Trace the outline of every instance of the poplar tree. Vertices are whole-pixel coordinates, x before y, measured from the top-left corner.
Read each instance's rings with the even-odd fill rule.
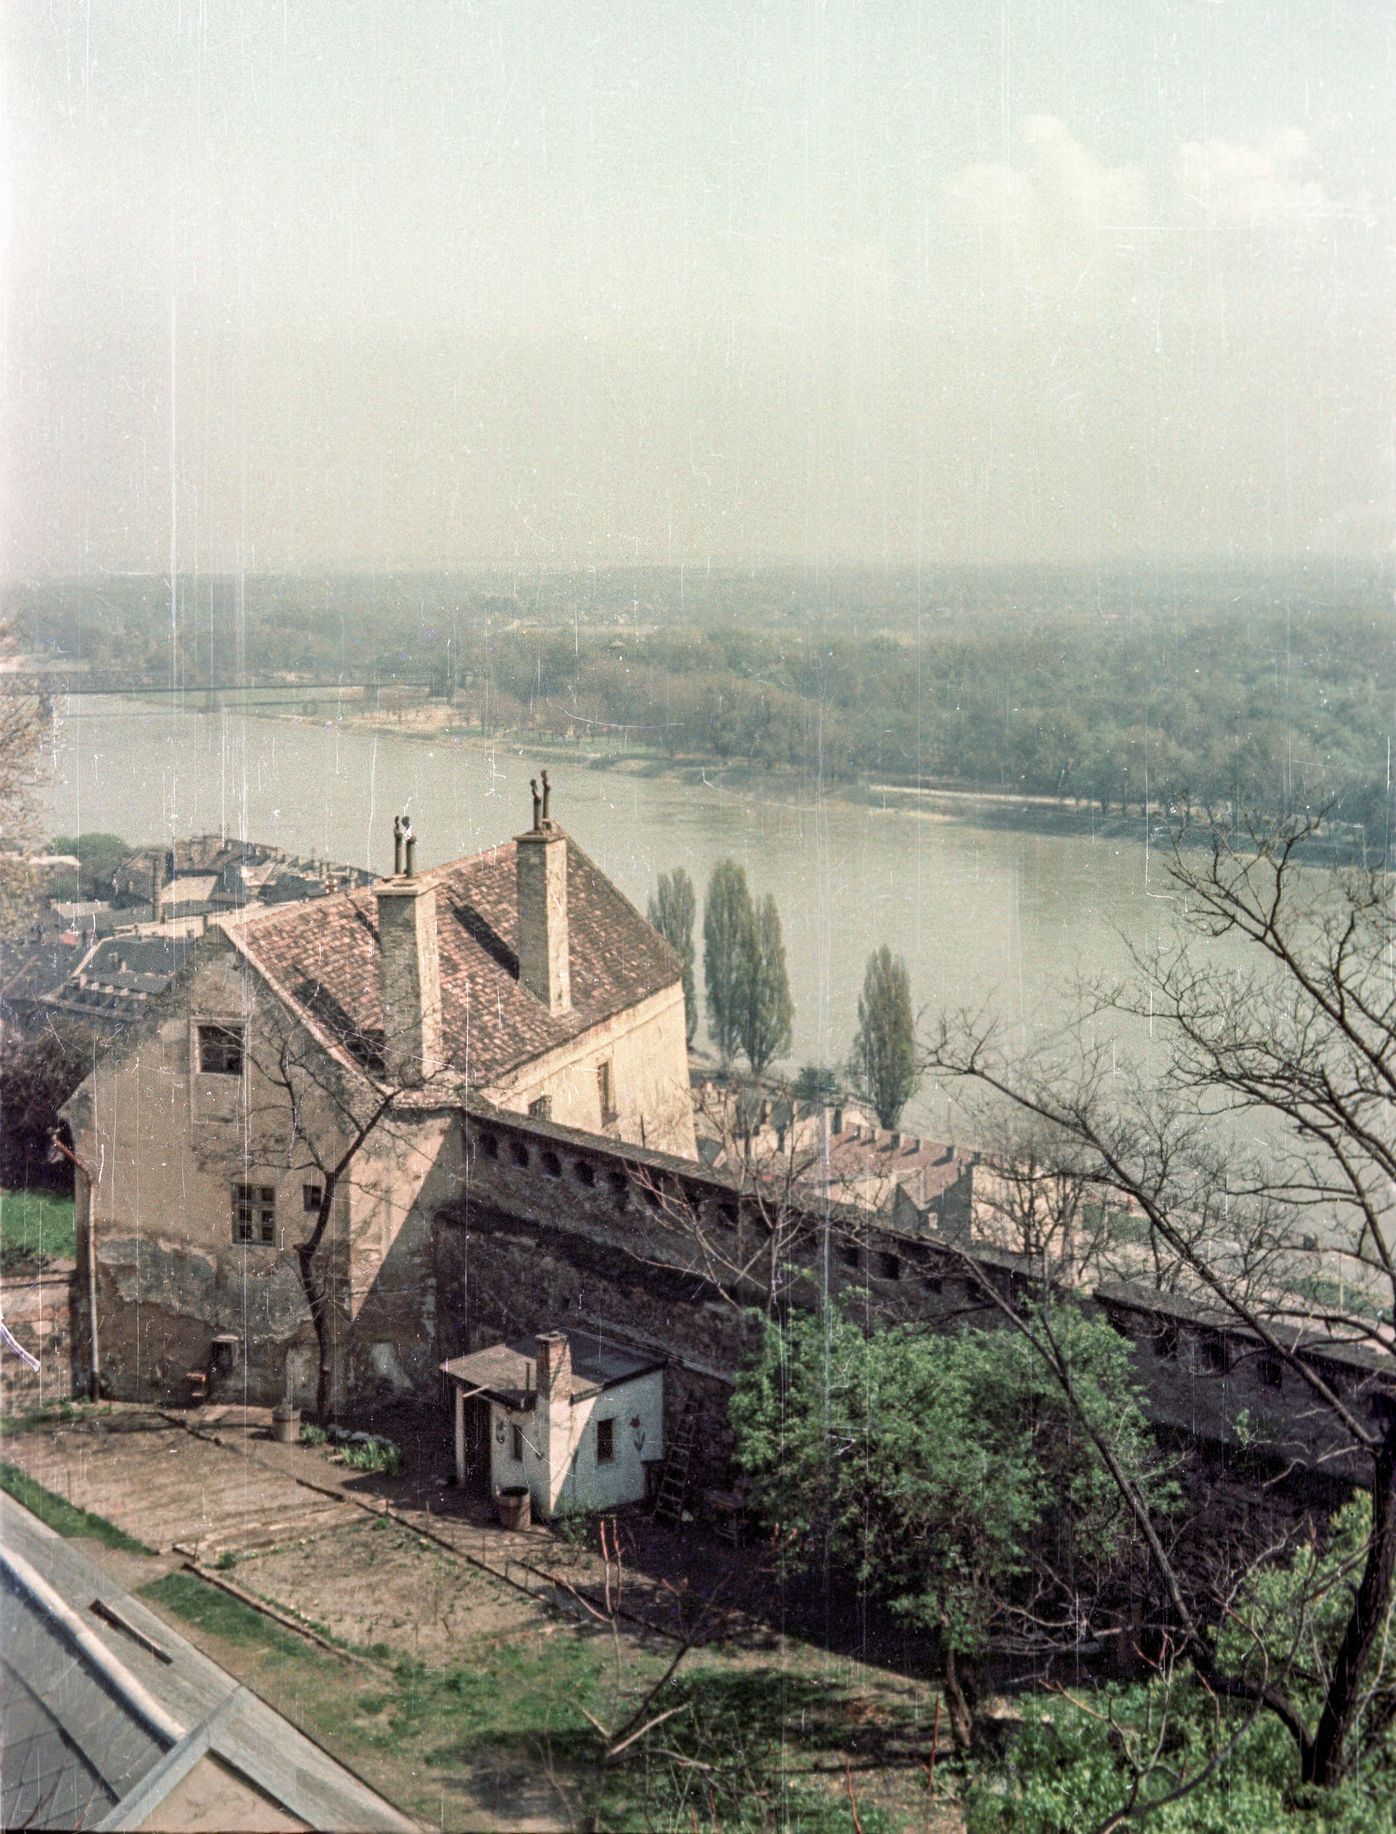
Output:
[[[686,1019],[686,1042],[691,1045],[696,1031],[698,1016],[695,983],[694,923],[696,912],[696,893],[692,880],[681,866],[669,873],[659,875],[656,894],[651,896],[648,905],[648,920],[655,930],[669,943],[681,960]]]
[[[904,958],[893,957],[886,943],[869,956],[858,1004],[858,1026],[853,1048],[851,1069],[857,1086],[873,1106],[883,1128],[895,1128],[903,1109],[919,1084],[914,1017],[911,1002],[908,971]]]
[[[709,1029],[723,1065],[729,1067],[742,1041],[742,1011],[747,994],[754,916],[744,868],[730,858],[719,862],[710,876],[704,912],[704,978]]]
[[[767,893],[755,905],[750,925],[740,1018],[740,1041],[754,1075],[759,1076],[774,1059],[789,1051],[792,1040],[793,1003],[791,999],[779,913],[773,895]]]

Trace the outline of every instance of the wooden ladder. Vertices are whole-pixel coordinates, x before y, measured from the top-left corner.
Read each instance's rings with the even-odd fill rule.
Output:
[[[669,1442],[652,1512],[652,1519],[677,1526],[681,1524],[690,1478],[690,1468],[699,1412],[696,1397],[690,1393],[686,1398],[673,1436]]]

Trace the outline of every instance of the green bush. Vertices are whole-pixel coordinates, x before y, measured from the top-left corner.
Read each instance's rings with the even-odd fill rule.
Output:
[[[366,1437],[362,1440],[350,1441],[340,1447],[340,1457],[343,1463],[352,1469],[371,1474],[398,1475],[402,1469],[402,1456],[398,1447],[390,1441],[376,1437]]]

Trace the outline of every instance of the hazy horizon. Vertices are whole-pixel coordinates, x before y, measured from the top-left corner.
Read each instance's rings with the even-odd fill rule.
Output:
[[[1396,110],[1396,19],[1359,0],[1279,20],[1264,0],[1010,0],[988,7],[738,0],[696,10],[553,0],[249,1],[223,7],[99,0],[69,15],[14,8],[6,23],[6,574],[12,576],[561,572],[659,567],[1287,567],[1322,556],[1385,560],[1396,529]]]

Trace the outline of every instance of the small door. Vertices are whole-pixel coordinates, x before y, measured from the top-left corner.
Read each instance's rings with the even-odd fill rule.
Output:
[[[465,1401],[465,1488],[469,1494],[484,1496],[491,1495],[491,1411],[488,1399],[482,1396],[473,1396]]]

